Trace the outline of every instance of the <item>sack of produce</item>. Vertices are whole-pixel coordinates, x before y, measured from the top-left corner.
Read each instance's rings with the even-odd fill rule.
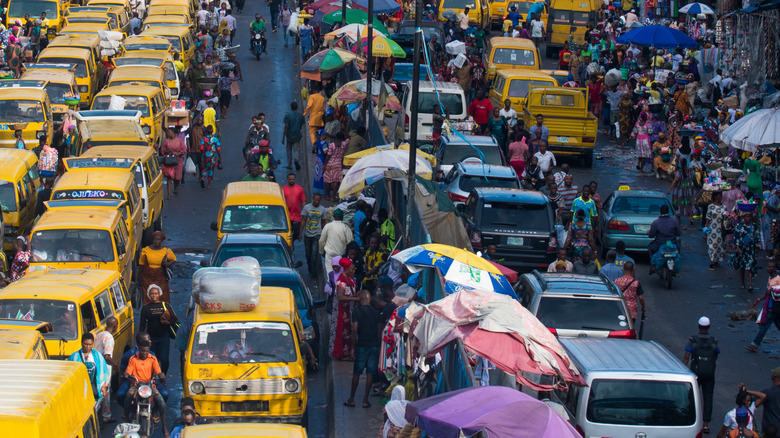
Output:
[[[196,302],[200,305],[202,311],[209,313],[214,313],[250,311],[257,307],[259,300],[259,279],[242,268],[203,268],[194,273],[192,283],[192,292]]]

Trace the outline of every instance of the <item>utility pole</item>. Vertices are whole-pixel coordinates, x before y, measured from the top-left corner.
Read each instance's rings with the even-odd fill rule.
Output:
[[[374,11],[373,4],[373,0],[368,0],[367,23],[367,48],[366,71],[366,100],[364,104],[363,116],[365,121],[367,141],[370,146],[377,146],[372,144],[371,131],[371,117],[370,110],[373,104],[372,95],[373,65],[372,53],[373,51],[373,17]]]
[[[421,28],[422,16],[422,0],[415,0],[415,27],[413,53],[413,73],[411,97],[410,137],[408,172],[407,195],[405,230],[405,234],[407,247],[411,246],[411,220],[413,212],[416,189],[416,167],[418,127],[420,66],[420,53],[423,48],[423,41]]]

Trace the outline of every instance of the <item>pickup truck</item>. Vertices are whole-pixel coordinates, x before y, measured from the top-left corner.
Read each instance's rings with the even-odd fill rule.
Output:
[[[544,125],[549,129],[548,144],[550,150],[558,154],[567,154],[583,156],[586,167],[592,167],[593,159],[593,151],[598,130],[598,120],[595,115],[589,112],[587,88],[531,87],[528,93],[522,115],[528,128],[536,124],[536,115],[544,115]]]

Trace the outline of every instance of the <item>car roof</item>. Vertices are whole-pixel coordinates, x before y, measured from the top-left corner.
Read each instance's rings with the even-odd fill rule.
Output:
[[[502,188],[481,187],[473,189],[478,197],[484,200],[503,201],[516,201],[531,204],[538,204],[540,205],[548,203],[548,198],[540,192],[530,190],[509,188]]]
[[[526,275],[534,277],[537,281],[543,285],[543,294],[559,294],[566,295],[578,293],[580,294],[599,295],[606,297],[619,296],[619,291],[606,277],[571,273],[549,273],[536,271]]]
[[[640,373],[645,372],[692,375],[691,371],[676,357],[663,346],[653,341],[623,339],[593,338],[582,339],[578,338],[560,338],[559,341],[567,351],[581,373],[588,374],[596,371]]]
[[[219,246],[223,244],[251,243],[256,244],[278,243],[282,243],[283,241],[282,237],[276,234],[250,233],[229,233],[223,236]]]
[[[492,136],[464,135],[458,135],[456,136],[441,136],[446,142],[442,144],[469,144],[480,146],[491,146],[498,147],[498,144]]]
[[[488,164],[473,164],[462,162],[455,164],[460,168],[460,172],[465,175],[482,176],[500,178],[516,178],[517,176],[515,170],[508,166],[503,166]]]

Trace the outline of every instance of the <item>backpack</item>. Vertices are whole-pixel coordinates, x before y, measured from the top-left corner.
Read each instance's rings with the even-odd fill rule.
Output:
[[[704,337],[698,335],[691,338],[694,349],[691,370],[700,378],[709,379],[714,378],[717,355],[714,338],[710,336]]]

